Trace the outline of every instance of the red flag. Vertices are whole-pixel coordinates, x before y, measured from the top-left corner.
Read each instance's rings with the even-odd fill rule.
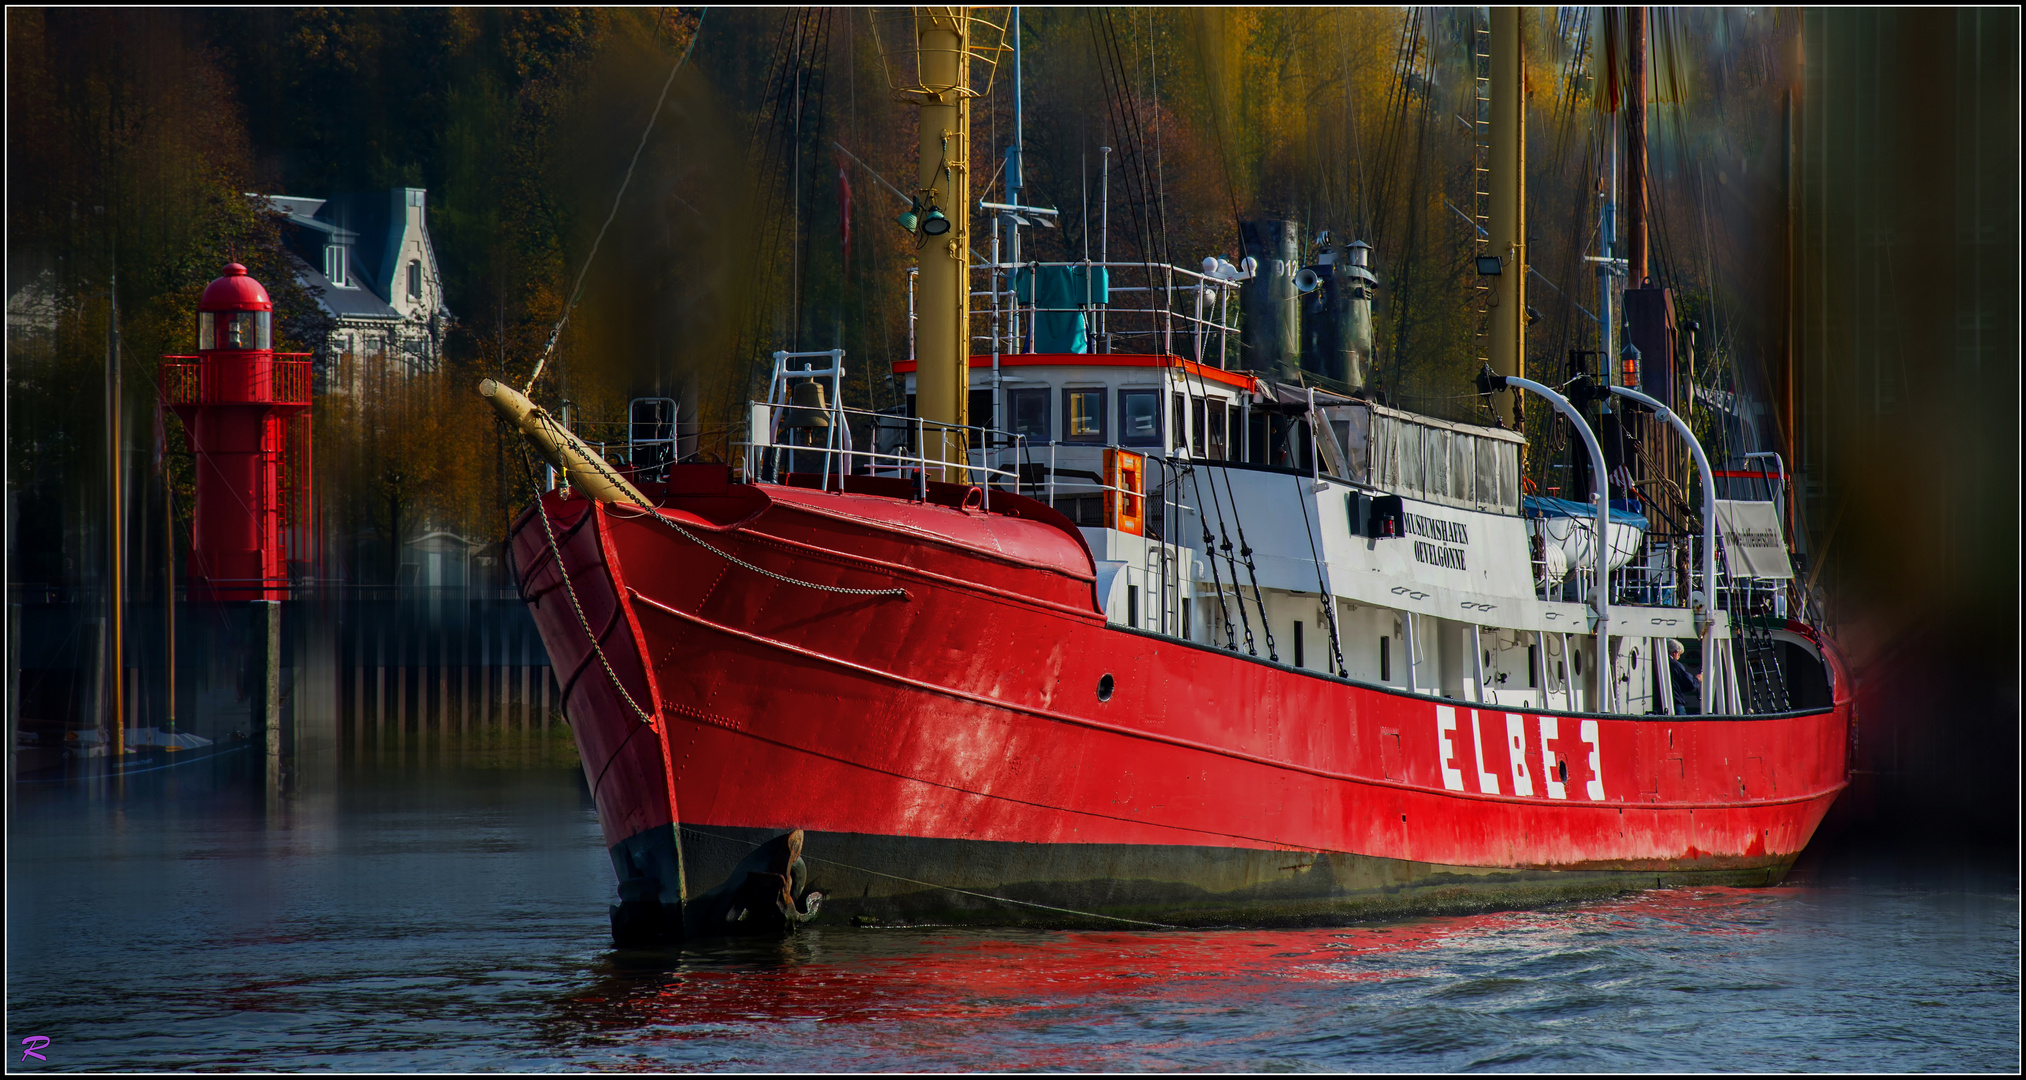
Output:
[[[845,159],[841,153],[835,156],[838,170],[838,186],[843,258],[844,264],[848,269],[850,262],[851,227],[853,194],[849,183]]]

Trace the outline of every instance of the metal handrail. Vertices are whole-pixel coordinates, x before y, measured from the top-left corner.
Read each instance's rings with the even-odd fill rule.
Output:
[[[1230,336],[1239,328],[1229,319],[1229,294],[1240,282],[1168,264],[1094,260],[1004,262],[993,259],[971,263],[970,270],[987,274],[989,287],[969,291],[973,299],[988,300],[995,313],[993,332],[969,335],[971,340],[991,343],[994,351],[1004,354],[1021,354],[1025,333],[1038,313],[1083,313],[1109,321],[1111,315],[1144,315],[1150,319],[1150,330],[1094,330],[1093,352],[1109,352],[1103,346],[1115,338],[1160,337],[1160,352],[1172,354],[1176,332],[1194,335],[1198,362],[1207,362],[1211,352],[1205,339],[1210,332],[1217,334],[1217,365],[1223,368]],[[1150,280],[1142,285],[1107,285],[1106,294],[1164,294],[1163,303],[1126,308],[1109,302],[1056,307],[1017,302],[1017,291],[1005,278],[1010,272],[1049,267],[1081,267],[1144,272]],[[910,268],[909,326],[910,334],[909,360],[914,360],[913,332],[917,317],[912,287],[915,270]],[[1216,314],[1205,314],[1204,297],[1217,296]],[[1195,299],[1195,314],[1180,308],[1191,296]],[[1010,316],[1001,323],[996,316],[1000,311]]]
[[[902,427],[912,435],[910,451],[897,453],[881,451],[875,442],[869,449],[848,449],[836,444],[810,446],[754,440],[749,430],[746,439],[733,441],[733,447],[743,449],[748,478],[776,473],[779,459],[770,464],[761,457],[768,449],[820,456],[825,463],[825,475],[839,458],[844,458],[841,476],[854,466],[851,459],[863,459],[870,475],[912,476],[918,480],[918,495],[925,498],[928,470],[955,466],[986,475],[980,484],[987,510],[993,488],[1016,490],[1040,487],[1044,492],[1042,500],[1055,509],[1060,498],[1109,492],[1146,500],[1148,493],[1082,478],[1060,479],[1057,454],[1061,449],[1101,452],[1110,448],[1144,454],[1144,450],[1108,444],[1048,442],[1047,478],[1039,484],[1023,481],[1020,468],[1039,447],[1023,435],[979,425],[959,425],[851,407],[834,407],[824,412],[846,422],[855,417],[871,421],[875,430],[892,430],[894,420],[904,421]],[[964,462],[946,462],[928,455],[926,434],[931,429],[980,435],[983,445],[967,447]],[[1172,503],[1180,510],[1194,510],[1177,498]]]
[[[1594,629],[1596,648],[1593,667],[1596,688],[1590,703],[1594,711],[1611,712],[1611,696],[1615,688],[1610,669],[1609,631],[1610,615],[1609,577],[1609,532],[1610,518],[1608,473],[1600,446],[1594,433],[1580,412],[1560,393],[1542,384],[1516,376],[1489,375],[1487,379],[1488,392],[1510,387],[1525,390],[1548,401],[1580,436],[1589,455],[1596,486],[1595,523],[1597,538],[1595,568],[1596,594],[1591,598],[1596,618]]]

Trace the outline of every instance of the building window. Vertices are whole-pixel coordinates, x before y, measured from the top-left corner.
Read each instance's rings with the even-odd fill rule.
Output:
[[[1163,443],[1159,396],[1159,391],[1150,389],[1123,389],[1120,394],[1121,443],[1130,446],[1159,446]]]
[[[422,275],[419,261],[412,261],[408,264],[407,285],[407,294],[409,299],[419,301],[422,296]]]
[[[1047,443],[1051,438],[1049,390],[1045,389],[1017,389],[1007,392],[1008,426],[1011,433],[1036,443]]]
[[[347,250],[342,245],[332,244],[326,246],[324,250],[325,263],[324,268],[325,275],[333,285],[340,287],[349,287]]]
[[[1105,392],[1103,388],[1064,389],[1065,417],[1064,442],[1105,443]]]

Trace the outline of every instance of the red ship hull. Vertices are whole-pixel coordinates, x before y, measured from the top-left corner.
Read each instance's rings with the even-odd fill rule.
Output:
[[[1785,874],[1846,782],[1849,682],[1832,658],[1832,708],[1753,717],[1576,715],[1492,709],[1289,668],[1210,646],[1109,626],[1096,606],[1091,555],[1074,527],[1039,503],[994,494],[992,512],[962,506],[965,489],[935,485],[925,501],[905,497],[911,485],[853,478],[853,493],[727,483],[725,472],[684,468],[658,514],[547,495],[515,525],[514,564],[550,654],[627,902],[674,905],[722,882],[762,840],[802,828],[810,887],[825,893],[824,920],[1183,925],[1319,922],[1404,912],[1516,906],[1672,883],[1774,884]]]

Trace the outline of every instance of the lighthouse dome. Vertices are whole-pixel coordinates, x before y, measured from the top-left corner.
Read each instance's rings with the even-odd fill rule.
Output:
[[[199,302],[199,311],[272,311],[273,305],[266,290],[258,281],[250,277],[245,267],[235,262],[227,264],[222,275],[208,285]]]

